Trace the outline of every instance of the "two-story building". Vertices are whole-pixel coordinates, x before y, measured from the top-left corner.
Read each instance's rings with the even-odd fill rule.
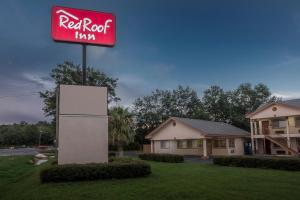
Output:
[[[300,150],[300,99],[294,99],[285,101],[265,104],[261,106],[255,111],[246,115],[246,117],[250,119],[251,133],[251,137],[252,149],[254,154],[266,154],[275,155],[286,154],[295,155],[299,154]]]

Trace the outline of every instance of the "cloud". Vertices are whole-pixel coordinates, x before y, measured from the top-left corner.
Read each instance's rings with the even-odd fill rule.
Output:
[[[95,46],[89,46],[87,51],[88,55],[91,58],[89,59],[96,60],[106,55],[108,51],[107,52],[107,48],[103,48]]]
[[[3,124],[7,124],[14,123],[22,121],[33,122],[41,121],[42,120],[46,120],[41,109],[42,107],[42,102],[37,93],[31,93],[33,94],[23,95],[10,96],[6,98],[0,98],[0,123]]]
[[[300,92],[288,91],[280,91],[278,92],[273,92],[272,95],[279,97],[280,97],[285,100],[289,99],[293,99],[300,98]]]
[[[121,102],[117,104],[120,105],[127,107],[131,107],[135,99],[139,97],[143,96],[147,94],[150,88],[149,87],[149,83],[144,79],[137,75],[131,74],[123,74],[118,76],[119,79],[118,83],[118,88],[116,89],[117,95],[121,98]]]
[[[22,75],[26,81],[30,82],[37,85],[37,86],[47,90],[49,89],[53,89],[55,87],[55,83],[50,77],[40,73],[23,73]]]
[[[181,82],[170,77],[166,75],[164,80],[161,76],[162,75],[155,70],[157,75],[155,78],[152,77],[154,74],[148,76],[135,74],[121,74],[117,77],[119,78],[118,87],[116,91],[118,96],[121,98],[121,101],[116,104],[127,107],[131,107],[135,99],[151,94],[151,92],[158,88],[164,90],[166,89],[171,90],[177,88],[178,85],[181,85],[185,87],[189,86],[197,92],[199,97],[201,97],[204,90],[209,87],[207,84],[197,83]]]
[[[21,122],[19,121],[35,122],[43,120],[49,120],[49,118],[45,118],[42,110],[43,104],[38,92],[42,90],[49,89],[53,88],[54,84],[48,77],[41,73],[31,73],[28,72],[17,75],[0,76],[0,123],[4,124],[12,123]]]

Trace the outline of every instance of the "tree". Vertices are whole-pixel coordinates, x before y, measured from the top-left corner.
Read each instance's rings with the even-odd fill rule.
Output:
[[[140,144],[144,143],[144,136],[158,126],[164,121],[170,117],[181,117],[201,119],[207,119],[207,115],[204,112],[202,104],[195,91],[188,87],[177,86],[178,88],[171,90],[161,90],[157,89],[153,91],[151,95],[135,99],[133,112],[134,112],[136,119],[136,133],[137,131],[136,139]]]
[[[227,93],[223,91],[223,89],[218,86],[211,86],[210,88],[204,91],[204,95],[202,99],[203,105],[205,110],[208,114],[210,120],[228,122],[229,117],[230,113],[230,107]]]
[[[0,146],[21,145],[32,146],[37,145],[39,144],[40,134],[42,130],[41,144],[46,145],[53,145],[53,144],[55,137],[55,131],[53,125],[47,122],[39,122],[35,124],[30,124],[25,122],[21,122],[18,124],[4,125],[0,125]]]
[[[249,121],[245,117],[246,114],[254,111],[261,105],[270,101],[275,101],[280,100],[276,97],[271,97],[271,93],[268,87],[265,85],[261,83],[258,84],[253,87],[250,83],[246,83],[239,85],[238,88],[230,92],[231,109],[231,113],[230,117],[232,122],[234,125],[244,129],[249,130],[250,129],[249,125]]]
[[[128,111],[128,108],[116,107],[114,107],[109,110],[109,139],[111,143],[111,144],[115,145],[116,144],[120,153],[120,156],[123,156],[123,146],[130,143],[134,141],[135,131],[134,133],[133,124],[133,118],[132,114]]]
[[[82,70],[80,65],[76,65],[71,62],[66,61],[62,64],[58,64],[56,68],[51,71],[50,75],[54,80],[57,87],[61,84],[74,85],[78,85],[82,84]],[[120,100],[116,95],[115,90],[117,83],[118,79],[116,79],[109,77],[104,73],[91,67],[87,67],[86,85],[93,86],[100,86],[107,87],[108,91],[108,102],[116,101]],[[51,90],[47,90],[43,92],[40,92],[40,97],[44,100],[44,105],[43,110],[46,116],[51,116],[55,119],[56,109],[56,93],[55,89]]]

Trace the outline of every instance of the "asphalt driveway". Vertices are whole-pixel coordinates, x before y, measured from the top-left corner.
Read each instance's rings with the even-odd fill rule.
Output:
[[[27,155],[34,155],[38,154],[38,153],[37,149],[33,148],[18,148],[14,149],[0,149],[0,156],[10,156]]]

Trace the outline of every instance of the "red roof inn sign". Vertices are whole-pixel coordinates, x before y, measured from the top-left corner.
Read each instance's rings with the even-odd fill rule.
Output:
[[[116,20],[114,15],[110,13],[106,13],[87,10],[76,9],[57,6],[52,7],[51,26],[51,30],[52,38],[56,41],[68,42],[90,44],[94,45],[113,46],[115,43]]]

